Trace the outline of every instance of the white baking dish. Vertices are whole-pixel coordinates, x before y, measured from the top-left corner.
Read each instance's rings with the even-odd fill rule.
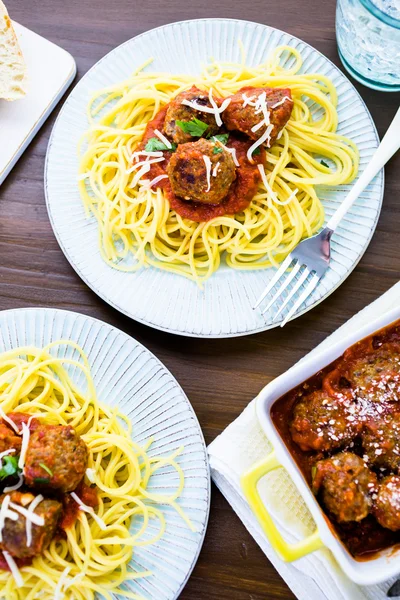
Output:
[[[249,503],[274,548],[284,561],[293,561],[324,546],[329,548],[348,577],[358,584],[365,585],[376,584],[400,573],[400,548],[390,548],[365,561],[355,560],[329,526],[327,519],[295,461],[291,456],[271,419],[270,410],[275,401],[341,356],[348,347],[400,318],[400,306],[374,319],[368,324],[344,336],[342,340],[323,350],[318,354],[297,364],[265,387],[257,397],[257,413],[261,426],[274,448],[274,452],[252,467],[242,478],[242,487]],[[294,545],[288,544],[282,537],[257,492],[257,483],[266,473],[280,466],[285,467],[309,508],[317,525],[317,529],[312,536]]]

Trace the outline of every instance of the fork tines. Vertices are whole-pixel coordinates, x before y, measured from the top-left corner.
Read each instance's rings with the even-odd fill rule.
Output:
[[[257,308],[279,282],[282,279],[276,291],[262,312],[263,315],[280,299],[279,307],[271,322],[275,322],[279,316],[284,310],[295,296],[307,279],[312,275],[310,280],[283,320],[280,326],[283,327],[312,292],[315,288],[319,280],[319,276],[305,265],[300,263],[296,258],[289,254],[257,301],[253,308]],[[292,270],[284,277],[286,272],[293,262]],[[291,289],[289,287],[293,280],[296,281]],[[289,289],[289,293],[284,298],[284,292]],[[300,272],[297,282],[295,279]]]

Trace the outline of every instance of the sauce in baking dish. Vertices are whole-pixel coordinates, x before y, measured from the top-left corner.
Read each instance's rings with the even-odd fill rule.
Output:
[[[400,544],[400,320],[349,347],[342,356],[276,401],[271,408],[272,421],[317,498],[332,527],[352,556],[358,560],[366,560],[374,557],[378,551]]]

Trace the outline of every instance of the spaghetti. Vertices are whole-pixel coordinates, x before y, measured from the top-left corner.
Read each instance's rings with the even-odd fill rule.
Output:
[[[315,189],[315,185],[336,186],[351,182],[358,172],[359,152],[354,142],[338,134],[337,93],[333,84],[325,75],[301,73],[302,59],[298,50],[282,45],[264,63],[255,68],[246,65],[244,53],[240,64],[213,62],[204,68],[199,77],[148,73],[141,68],[128,80],[98,92],[91,99],[88,108],[89,127],[80,146],[79,186],[87,216],[94,215],[98,224],[100,252],[104,260],[114,268],[124,271],[134,271],[142,267],[152,266],[185,276],[201,284],[217,270],[223,260],[233,269],[263,269],[278,265],[302,239],[316,233],[324,223],[324,211]],[[132,155],[142,140],[146,126],[171,99],[194,84],[204,90],[213,90],[221,98],[237,93],[243,87],[284,86],[290,89],[294,104],[290,119],[273,146],[265,149],[265,162],[257,192],[246,209],[234,215],[225,215],[200,223],[182,217],[170,207],[169,201],[161,187],[152,188],[146,178],[146,165],[140,175],[132,167]]]
[[[151,544],[160,539],[165,531],[166,523],[163,513],[157,505],[168,504],[175,508],[189,527],[194,528],[176,501],[184,488],[184,474],[176,459],[182,448],[167,457],[158,458],[150,457],[147,452],[152,440],[143,448],[132,441],[131,425],[127,417],[98,402],[87,357],[75,343],[60,341],[43,348],[25,347],[3,353],[0,357],[0,396],[2,413],[27,413],[46,423],[73,427],[87,446],[89,452],[87,476],[88,482],[96,485],[98,505],[95,509],[86,506],[75,493],[70,495],[77,504],[78,519],[65,528],[65,536],[56,536],[42,554],[34,557],[31,564],[18,570],[6,551],[2,552],[12,572],[0,571],[0,597],[9,600],[59,599],[66,600],[93,600],[97,594],[108,600],[120,593],[126,598],[139,599],[140,595],[126,589],[123,584],[152,573],[132,571],[129,565],[135,547]],[[177,472],[179,482],[174,491],[161,496],[152,492],[148,487],[151,475],[168,464]],[[57,358],[51,354],[51,349],[62,344],[69,346],[81,359]],[[85,393],[79,392],[63,365],[67,365],[77,373],[84,376],[87,386]],[[157,526],[148,526],[152,519],[158,520]]]

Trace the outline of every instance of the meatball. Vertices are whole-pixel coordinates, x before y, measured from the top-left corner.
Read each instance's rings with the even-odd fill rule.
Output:
[[[21,448],[22,438],[15,433],[16,432],[3,422],[0,422],[0,452],[4,452],[11,449],[16,451],[10,454],[14,456],[18,456]]]
[[[17,558],[30,558],[40,554],[48,547],[54,535],[62,510],[62,504],[55,500],[45,498],[38,505],[33,512],[44,519],[44,526],[32,524],[32,539],[29,547],[27,544],[26,521],[25,517],[18,512],[11,506],[8,508],[18,515],[18,519],[14,521],[8,518],[5,519],[5,524],[2,533],[2,540],[0,548],[7,551],[13,556]],[[10,494],[10,501],[27,509],[36,496],[30,493],[24,493],[14,492]],[[6,494],[0,497],[0,504],[4,501]]]
[[[316,495],[320,492],[323,503],[328,511],[341,523],[345,522],[360,521],[368,515],[372,507],[373,499],[378,487],[377,476],[368,468],[360,457],[350,452],[342,452],[330,458],[320,461],[316,465],[316,470],[313,482],[313,491]]]
[[[360,432],[361,428],[357,413],[357,405],[349,400],[340,401],[327,395],[324,391],[316,391],[297,401],[293,411],[293,417],[290,428],[292,438],[304,452],[310,450],[323,452],[342,448],[349,445]]]
[[[72,491],[77,487],[84,475],[87,467],[88,453],[87,446],[71,426],[49,425],[41,425],[31,434],[27,451],[24,470],[25,482],[28,486],[39,490],[58,490],[65,493]]]
[[[235,165],[231,154],[215,141],[201,139],[195,142],[179,145],[176,152],[172,156],[167,167],[167,171],[173,193],[185,200],[190,200],[206,204],[220,204],[227,195],[232,183],[236,179]],[[214,149],[218,149],[219,153],[214,153]],[[207,171],[207,162],[209,166]]]
[[[212,108],[207,92],[203,92],[194,85],[189,90],[179,93],[170,103],[167,110],[164,126],[164,131],[175,143],[179,144],[189,142],[193,140],[192,136],[181,129],[176,122],[179,121],[187,122],[197,118],[209,126],[203,134],[209,136],[218,133],[219,128],[216,122],[214,114],[200,111],[181,103],[184,99],[195,103]],[[220,99],[215,99],[217,105],[220,105]]]
[[[374,510],[375,517],[381,526],[394,531],[400,530],[400,477],[396,475],[392,475],[382,479],[375,503]]]
[[[391,415],[387,414],[378,419],[374,418],[365,422],[362,433],[362,445],[365,456],[364,458],[368,464],[377,468],[388,469],[395,472],[399,472],[400,468],[400,414]]]
[[[269,112],[269,122],[273,127],[270,133],[269,146],[274,143],[279,133],[289,120],[293,106],[290,89],[270,88],[266,87],[262,88],[244,87],[237,93],[231,97],[231,102],[222,114],[223,121],[228,130],[233,130],[242,132],[252,139],[257,141],[266,130],[267,125],[265,124],[255,131],[251,130],[257,125],[265,119],[261,107],[260,99],[265,94],[266,105]],[[274,106],[279,103],[279,106]]]
[[[347,379],[351,382],[356,395],[372,402],[377,402],[384,404],[394,402],[398,402],[400,398],[400,357],[398,347],[391,344],[385,344],[373,351],[374,352],[350,362],[346,375]]]

